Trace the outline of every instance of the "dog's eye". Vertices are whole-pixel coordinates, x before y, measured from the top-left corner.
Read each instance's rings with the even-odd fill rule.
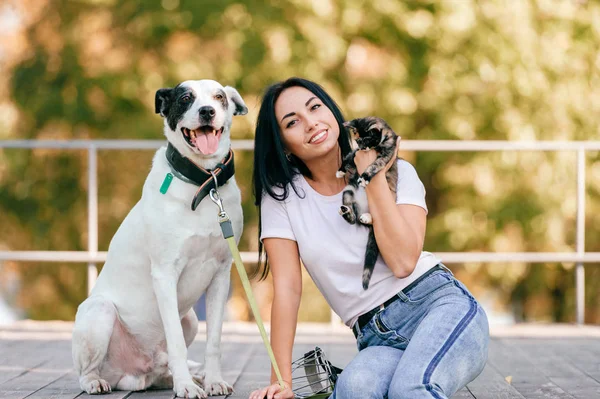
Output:
[[[223,100],[223,96],[221,94],[217,94],[215,97],[215,99],[220,100],[218,101]]]
[[[183,96],[182,96],[180,100],[185,103],[189,102],[191,100],[191,96],[187,94]]]

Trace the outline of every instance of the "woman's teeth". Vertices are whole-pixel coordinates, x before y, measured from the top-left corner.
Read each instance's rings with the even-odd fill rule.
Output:
[[[318,134],[310,139],[309,143],[312,143],[322,138],[327,132],[326,130]]]

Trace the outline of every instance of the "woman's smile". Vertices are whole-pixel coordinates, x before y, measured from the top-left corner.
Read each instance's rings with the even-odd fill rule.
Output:
[[[328,129],[322,129],[312,135],[309,141],[309,144],[317,145],[323,142],[327,139],[328,135]]]

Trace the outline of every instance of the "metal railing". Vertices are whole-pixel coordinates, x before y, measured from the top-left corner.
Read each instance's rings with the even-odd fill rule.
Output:
[[[585,201],[586,151],[600,151],[600,141],[469,141],[447,140],[402,140],[402,151],[479,152],[490,151],[572,151],[577,153],[577,191],[576,248],[575,252],[510,252],[500,253],[478,252],[435,252],[447,264],[471,262],[493,263],[498,262],[524,262],[531,263],[554,262],[572,262],[576,264],[576,319],[578,324],[584,324],[585,299],[585,263],[600,263],[600,252],[585,252]],[[163,140],[0,140],[0,148],[31,149],[65,149],[88,150],[88,251],[0,251],[0,260],[52,262],[83,262],[88,264],[88,293],[93,286],[97,277],[96,264],[106,261],[106,251],[98,251],[98,225],[97,154],[98,150],[145,150],[156,149],[167,143]],[[253,150],[253,140],[232,140],[232,148],[238,150]],[[242,252],[242,260],[246,263],[257,262],[257,252]]]

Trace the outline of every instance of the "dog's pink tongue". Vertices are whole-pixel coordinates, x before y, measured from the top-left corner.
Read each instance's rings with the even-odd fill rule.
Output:
[[[203,154],[207,155],[212,154],[217,151],[218,147],[219,141],[216,134],[209,133],[205,134],[200,133],[196,135],[196,139],[195,142],[196,146]]]

